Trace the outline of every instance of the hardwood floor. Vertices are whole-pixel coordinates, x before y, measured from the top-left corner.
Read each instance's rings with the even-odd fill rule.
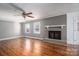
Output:
[[[23,38],[16,38],[18,39],[6,40],[0,41],[0,55],[3,56],[61,56],[74,55],[79,55],[79,50],[78,46],[74,46],[72,45],[73,46],[69,45],[71,46],[67,45],[63,46],[65,45],[61,45],[53,43],[49,43],[42,40],[33,39]]]

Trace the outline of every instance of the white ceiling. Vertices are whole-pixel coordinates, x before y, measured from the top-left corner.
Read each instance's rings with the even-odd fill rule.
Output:
[[[33,16],[36,18],[31,19],[27,18],[26,21],[28,21],[40,19],[51,17],[52,17],[65,14],[71,12],[75,12],[79,11],[79,4],[75,3],[16,3],[15,5],[21,8],[27,12],[33,12]],[[16,16],[16,15],[21,13],[22,12],[13,7],[9,4],[5,3],[0,3],[0,20],[12,21],[19,22],[23,22],[24,21],[22,17],[20,16]]]

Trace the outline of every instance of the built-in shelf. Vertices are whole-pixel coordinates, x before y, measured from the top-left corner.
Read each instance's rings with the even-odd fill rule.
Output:
[[[48,25],[44,27],[47,28],[62,28],[67,25]]]

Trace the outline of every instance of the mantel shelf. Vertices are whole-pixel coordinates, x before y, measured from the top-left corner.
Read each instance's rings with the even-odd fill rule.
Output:
[[[67,25],[48,25],[44,27],[49,28],[51,27],[52,28],[62,28]]]

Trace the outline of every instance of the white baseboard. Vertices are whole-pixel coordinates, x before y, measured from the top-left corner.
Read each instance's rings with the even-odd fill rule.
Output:
[[[56,40],[47,38],[42,38],[34,37],[29,36],[25,36],[23,37],[31,38],[43,40],[44,39],[44,40],[55,41],[63,42],[67,42],[65,40],[61,40],[61,41],[60,40]]]
[[[65,45],[64,46],[66,45],[66,41],[61,41],[52,39],[46,38],[41,38],[28,36],[23,36],[27,38],[32,38],[40,40],[44,40],[46,42],[53,43],[61,45]]]
[[[14,36],[12,37],[4,38],[0,39],[0,41],[4,40],[8,40],[17,38],[21,37],[32,38],[42,40],[46,40],[44,41],[52,43],[54,41],[51,39],[45,38],[41,38],[28,36]]]
[[[44,38],[33,37],[29,36],[25,36],[23,37],[31,38],[43,40]]]
[[[15,39],[13,38],[23,37],[21,36],[14,36],[12,37],[4,38],[0,39],[0,41],[4,40]]]

